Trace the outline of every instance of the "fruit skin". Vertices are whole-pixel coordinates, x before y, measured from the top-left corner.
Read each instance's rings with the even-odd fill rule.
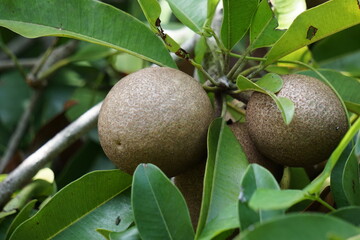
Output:
[[[294,74],[282,76],[284,83],[283,87],[276,95],[280,97],[286,97],[292,100],[295,105],[295,112],[292,122],[288,125],[285,124],[276,105],[270,97],[261,93],[253,93],[247,105],[246,115],[246,119],[250,136],[257,148],[263,155],[280,164],[288,166],[299,167],[303,167],[316,164],[327,159],[338,144],[348,129],[348,123],[345,110],[337,96],[330,87],[319,80],[315,78],[303,75]]]
[[[189,210],[192,223],[195,229],[196,229],[200,213],[202,198],[204,177],[205,173],[206,161],[201,161],[201,162],[179,175],[175,177],[173,181],[180,191],[184,197],[186,201]]]
[[[247,123],[236,122],[229,125],[230,128],[234,134],[241,145],[249,163],[256,163],[264,167],[270,171],[278,181],[280,181],[282,177],[284,168],[283,166],[276,163],[265,157],[257,150],[255,145],[251,139],[248,132],[247,125],[249,123]]]
[[[112,88],[106,97],[100,111],[98,122],[99,139],[103,150],[119,169],[132,174],[139,163],[152,163],[156,165],[169,176],[175,176],[196,163],[206,155],[206,139],[208,127],[214,116],[211,103],[206,93],[198,82],[188,75],[178,70],[164,67],[155,67],[140,70],[125,77]]]

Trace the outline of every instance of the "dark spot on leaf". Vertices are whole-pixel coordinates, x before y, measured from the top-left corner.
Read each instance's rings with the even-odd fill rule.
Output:
[[[37,225],[39,225],[39,222],[36,222]]]
[[[115,221],[115,225],[119,225],[121,221],[121,218],[118,216]]]
[[[316,33],[318,30],[316,27],[312,26],[311,25],[308,29],[306,38],[309,40],[311,40],[316,34]]]

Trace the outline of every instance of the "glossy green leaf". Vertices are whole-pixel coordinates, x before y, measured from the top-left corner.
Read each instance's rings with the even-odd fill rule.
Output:
[[[232,49],[237,42],[241,40],[249,28],[254,14],[256,11],[258,4],[258,0],[223,0],[224,14],[221,30],[221,38],[224,45],[227,49]]]
[[[176,66],[162,42],[148,27],[138,20],[130,15],[120,10],[98,1],[90,0],[75,0],[53,1],[40,2],[34,1],[30,2],[26,0],[3,0],[0,10],[0,25],[28,38],[32,38],[46,36],[57,36],[74,38],[98,44],[109,47],[132,54],[141,58],[157,64],[176,68]]]
[[[355,145],[351,142],[344,151],[341,155],[333,170],[331,174],[331,187],[334,197],[336,203],[338,207],[346,206],[351,205],[360,205],[360,180],[358,160],[355,154]],[[358,141],[357,144],[360,144]]]
[[[267,47],[272,45],[283,35],[284,31],[277,29],[278,25],[277,21],[269,5],[268,1],[261,1],[255,14],[252,21],[250,28],[250,46],[251,50],[262,47]]]
[[[239,239],[244,240],[258,240],[262,239],[271,240],[313,240],[323,240],[347,238],[353,236],[360,234],[360,229],[351,224],[334,217],[322,214],[317,214],[302,213],[298,214],[290,214],[259,225],[249,231],[242,233]],[[332,237],[338,237],[336,238],[330,238]]]
[[[281,190],[276,180],[272,174],[268,170],[261,166],[257,164],[250,164],[247,169],[244,176],[241,181],[241,190],[239,198],[239,214],[240,230],[242,231],[255,223],[264,221],[283,214],[285,212],[281,210],[275,210],[265,211],[261,210],[256,212],[252,209],[248,205],[251,198],[255,191],[260,188],[265,189],[272,189]]]
[[[249,205],[252,208],[256,210],[262,209],[267,210],[286,209],[299,202],[303,200],[308,199],[305,192],[301,190],[288,189],[284,190],[266,189],[257,189],[250,200]]]
[[[153,32],[157,33],[157,23],[159,23],[161,11],[161,8],[159,2],[156,0],[138,0],[138,2],[147,20],[150,25]]]
[[[104,229],[105,228],[113,232],[118,232],[125,231],[134,221],[131,207],[130,188],[127,189],[127,190],[119,194],[104,204],[102,206],[98,207],[62,232],[53,239],[59,240],[76,239],[78,238],[83,239],[96,240],[100,238],[100,232],[96,231],[100,228]]]
[[[164,34],[163,42],[164,41],[165,41],[165,45],[169,51],[176,53],[180,48],[180,45],[172,38],[167,34],[159,32],[159,27],[161,22],[160,19],[161,9],[160,5],[157,0],[138,0],[139,3],[143,11],[146,18],[150,25],[150,26],[154,33],[158,34],[159,33]]]
[[[283,85],[283,79],[278,74],[272,73],[268,73],[259,79],[256,83],[259,86],[266,90],[271,92],[276,93],[280,91]]]
[[[280,29],[285,29],[289,28],[289,27],[295,18],[301,13],[307,9],[306,2],[305,0],[295,0],[297,1],[291,0],[292,1],[286,0],[273,0],[272,2],[274,9],[275,16],[277,17]]]
[[[199,34],[203,33],[203,27],[207,18],[207,0],[199,0],[195,1],[189,0],[167,0],[175,16],[185,25],[195,32]]]
[[[6,240],[10,238],[11,235],[18,226],[31,217],[32,211],[34,211],[34,207],[37,201],[38,200],[32,200],[25,205],[16,216],[10,226],[6,234]]]
[[[194,231],[191,222],[189,212],[187,208],[186,203],[180,192],[159,168],[152,164],[140,164],[137,168],[134,173],[132,191],[132,204],[135,221],[142,239],[194,239]]]
[[[110,240],[141,240],[140,235],[138,229],[134,226],[122,232],[117,233],[115,232],[110,233]]]
[[[220,0],[208,0],[207,3],[207,24],[209,24],[210,25],[216,11],[217,6]]]
[[[323,66],[330,62],[335,61],[340,58],[344,57],[344,55],[349,55],[360,50],[360,46],[357,41],[360,37],[360,25],[356,25],[342,31],[329,36],[317,42],[312,46],[311,51],[313,56],[317,63]]]
[[[4,210],[7,211],[15,210],[23,208],[27,203],[30,200],[34,198],[40,197],[42,198],[47,197],[53,194],[55,190],[53,183],[49,183],[48,181],[41,179],[37,179],[27,185],[22,189],[19,192],[16,196],[16,197],[12,199],[5,205]]]
[[[360,17],[359,4],[357,0],[332,0],[304,12],[297,17],[283,36],[279,39],[268,53],[266,62],[263,64],[267,65],[270,64],[284,56],[302,47],[310,44],[330,35],[355,25],[360,23]]]
[[[348,207],[344,207],[330,213],[328,213],[332,216],[334,216],[353,224],[354,225],[360,227],[360,207],[358,206],[350,206]]]
[[[131,183],[131,176],[118,170],[111,170],[109,171],[98,171],[92,172],[71,183],[55,194],[53,198],[39,211],[31,218],[17,228],[11,237],[11,240],[20,239],[47,239],[56,237],[70,228],[77,222],[104,204],[129,187]]]
[[[289,99],[284,97],[278,97],[273,93],[261,87],[257,84],[253,82],[245,77],[241,75],[239,75],[239,76],[236,83],[239,89],[239,90],[244,91],[256,91],[268,95],[273,99],[281,113],[285,123],[289,125],[293,117],[295,110],[295,106],[293,102]],[[279,88],[280,84],[278,77],[273,78],[271,77],[267,79],[274,80],[276,84],[266,83],[266,85],[274,90],[276,90]],[[267,80],[263,80],[262,84],[264,85]],[[281,85],[282,87],[282,83],[281,81]]]
[[[352,104],[353,108],[360,107],[360,82],[355,78],[351,78],[353,77],[346,76],[337,71],[329,70],[319,70],[319,71],[329,82],[334,88],[341,97],[345,104]],[[303,71],[298,73],[314,77],[319,79],[323,81],[324,80],[320,78],[318,74],[312,71]]]
[[[241,146],[232,132],[223,119],[219,118],[214,120],[210,126],[208,136],[208,157],[204,180],[204,187],[203,198],[197,232],[196,239],[204,239],[210,236],[214,237],[220,233],[238,226],[238,212],[237,207],[240,188],[240,181],[245,171],[248,164],[246,157]]]

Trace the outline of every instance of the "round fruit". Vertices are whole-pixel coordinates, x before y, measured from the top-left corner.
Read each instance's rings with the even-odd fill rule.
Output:
[[[119,169],[132,174],[139,163],[153,163],[163,170],[169,176],[174,176],[195,164],[206,155],[206,139],[208,127],[213,118],[213,108],[206,93],[198,82],[188,75],[178,70],[164,67],[155,67],[140,70],[121,79],[111,90],[106,97],[100,111],[98,122],[99,139],[102,147],[107,155]]]
[[[280,164],[290,166],[300,167],[312,165],[318,163],[327,159],[338,144],[348,129],[348,123],[346,113],[340,101],[331,88],[319,80],[309,76],[293,74],[282,76],[284,83],[283,87],[276,95],[280,97],[286,97],[292,100],[295,105],[295,112],[292,122],[288,125],[285,124],[277,107],[273,100],[267,95],[260,93],[253,93],[247,105],[246,117],[248,124],[249,135],[255,144],[257,148],[263,155]]]
[[[255,145],[248,134],[247,123],[243,123],[237,122],[230,125],[229,126],[232,131],[241,145],[249,163],[256,163],[268,169],[274,176],[279,182],[282,178],[284,166],[283,168],[283,166],[276,163],[265,157],[256,149]]]

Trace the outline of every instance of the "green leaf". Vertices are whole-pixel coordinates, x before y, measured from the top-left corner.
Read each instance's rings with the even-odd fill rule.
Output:
[[[261,166],[257,164],[250,164],[247,169],[241,181],[241,190],[239,198],[239,214],[240,230],[242,231],[255,223],[264,221],[272,218],[275,216],[281,215],[285,212],[281,210],[263,211],[261,210],[257,212],[250,208],[248,204],[254,192],[258,189],[270,189],[281,190],[276,180],[272,174],[268,170]]]
[[[221,30],[221,38],[224,44],[227,49],[232,49],[237,42],[241,40],[249,28],[254,14],[257,8],[259,0],[223,0],[224,14]]]
[[[172,38],[167,34],[163,33],[158,29],[160,25],[160,19],[161,9],[160,5],[157,0],[138,0],[139,3],[142,9],[147,20],[148,21],[153,32],[157,34],[164,34],[163,39],[168,50],[175,53],[180,49],[180,45]]]
[[[257,84],[253,82],[245,77],[241,75],[239,75],[236,83],[240,91],[256,91],[261,93],[266,94],[272,98],[276,104],[279,110],[280,110],[285,123],[289,125],[293,117],[295,110],[295,106],[293,102],[289,99],[284,97],[278,97],[273,93],[261,87]],[[274,90],[276,90],[279,88],[280,84],[278,77],[271,77],[264,79],[261,83],[266,85]],[[269,84],[265,83],[269,80],[265,80],[267,79],[274,80],[274,84],[270,83]],[[281,81],[281,85],[282,87],[282,83]],[[274,75],[269,75],[272,76]]]
[[[152,164],[140,164],[137,168],[134,173],[132,191],[132,204],[135,221],[142,239],[194,239],[194,231],[191,222],[189,212],[187,208],[186,203],[180,192],[159,168]]]
[[[353,224],[356,226],[360,226],[360,207],[358,206],[348,206],[350,207],[345,207],[338,209],[335,211],[328,213],[332,216],[334,216]]]
[[[110,231],[125,231],[130,225],[134,223],[132,211],[131,207],[130,188],[121,193],[116,196],[115,197],[99,207],[98,207],[75,223],[70,226],[64,231],[57,235],[54,239],[60,240],[77,239],[77,238],[91,240],[95,240],[99,239],[100,235],[99,231],[97,231],[99,234],[95,234],[95,230],[107,228]]]
[[[212,20],[216,11],[217,6],[220,0],[208,0],[207,3],[207,21],[206,19],[207,24],[211,25]]]
[[[38,200],[32,200],[25,205],[16,216],[10,226],[6,234],[6,240],[10,238],[11,235],[17,227],[21,224],[26,220],[31,217],[32,212],[37,201]]]
[[[250,231],[242,232],[240,239],[243,240],[257,240],[261,239],[272,240],[305,240],[303,239],[312,240],[325,240],[334,239],[329,237],[347,238],[356,235],[360,233],[360,229],[348,223],[337,218],[322,214],[314,213],[302,213],[298,214],[290,214],[259,225]]]
[[[153,31],[153,32],[157,33],[158,31],[157,26],[158,28],[157,24],[160,19],[161,12],[161,8],[159,2],[156,0],[138,0],[138,2],[150,26]]]
[[[281,29],[287,29],[298,15],[307,9],[306,2],[305,0],[298,0],[294,1],[284,0],[273,0],[272,3],[274,7],[274,13],[278,20],[280,30]]]
[[[303,200],[308,199],[305,192],[301,190],[288,189],[286,190],[264,189],[257,189],[250,200],[249,205],[252,208],[256,210],[269,210],[286,209],[299,202]]]
[[[115,232],[110,233],[110,239],[113,240],[141,240],[139,232],[135,225],[132,227],[122,232],[117,233]]]
[[[238,213],[237,209],[238,197],[240,189],[240,181],[244,173],[248,164],[246,157],[241,146],[230,129],[222,118],[219,118],[214,120],[210,126],[208,136],[208,157],[204,180],[204,187],[203,198],[198,226],[196,239],[209,239],[209,237],[214,237],[220,233],[238,226]]]
[[[280,91],[283,85],[283,81],[281,77],[277,74],[273,73],[269,73],[265,75],[256,82],[257,85],[266,90],[271,92],[276,93]]]
[[[284,56],[302,47],[310,44],[330,35],[355,25],[360,23],[360,14],[358,1],[352,0],[333,0],[308,10],[299,15],[294,21],[290,27],[283,36],[279,39],[268,53],[266,57],[268,57],[264,64],[268,65],[274,62]]]
[[[120,10],[99,1],[89,0],[76,0],[54,1],[39,2],[35,1],[30,2],[26,0],[3,0],[0,10],[0,25],[9,29],[25,37],[32,38],[46,36],[53,36],[68,37],[82,40],[102,45],[126,52],[151,62],[158,64],[176,68],[176,66],[162,42],[148,27],[138,20],[130,15]]]
[[[203,31],[203,27],[207,18],[207,11],[205,11],[207,8],[208,1],[206,0],[199,0],[195,1],[189,0],[167,0],[175,16],[185,25],[195,32],[201,35]]]
[[[344,75],[337,71],[329,70],[319,70],[319,71],[329,82],[334,88],[346,104],[352,104],[353,108],[360,107],[360,83],[357,79],[350,77]],[[323,79],[319,77],[320,76],[316,73],[312,71],[303,71],[298,73],[301,74],[311,76],[319,79],[323,81]]]
[[[338,207],[346,206],[351,205],[360,205],[360,180],[358,160],[355,154],[355,145],[351,142],[347,147],[343,153],[342,153],[331,174],[331,188],[336,203]],[[357,144],[360,144],[358,141]]]
[[[251,50],[262,47],[267,47],[272,45],[281,37],[284,32],[278,29],[276,29],[278,25],[277,21],[269,5],[268,1],[262,0],[258,7],[258,8],[252,20],[250,28],[250,46]]]
[[[53,198],[40,210],[31,218],[17,228],[11,237],[11,240],[22,239],[46,239],[53,238],[72,227],[72,225],[104,204],[129,187],[131,183],[131,176],[118,170],[112,170],[108,171],[95,171],[85,175],[79,179],[71,183],[55,194]]]

